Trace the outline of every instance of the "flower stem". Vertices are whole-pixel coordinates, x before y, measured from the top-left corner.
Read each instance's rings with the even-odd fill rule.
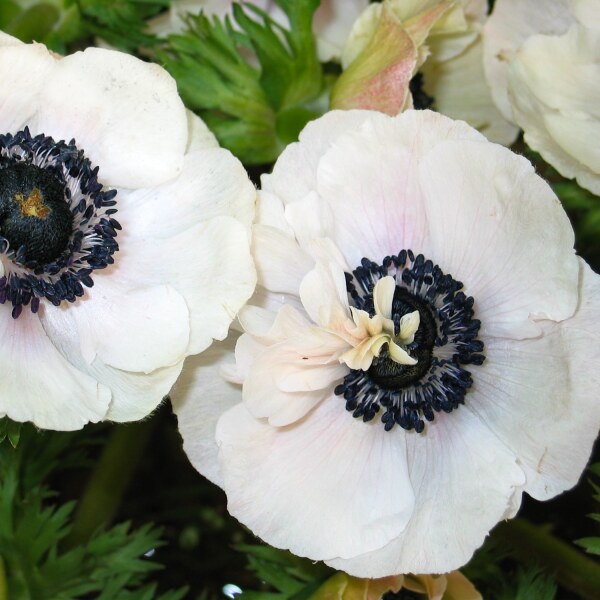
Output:
[[[150,438],[158,419],[154,418],[131,424],[115,426],[93,471],[76,509],[72,531],[65,540],[65,546],[69,548],[87,542],[98,528],[111,522],[116,513],[128,484]]]
[[[533,562],[538,564],[546,571],[552,574],[560,585],[586,599],[593,600],[600,598],[600,565],[571,546],[557,538],[544,528],[521,519],[512,519],[498,525],[494,531],[494,535],[510,546],[523,562]]]
[[[4,563],[3,557],[0,557],[0,600],[8,600],[8,588]]]

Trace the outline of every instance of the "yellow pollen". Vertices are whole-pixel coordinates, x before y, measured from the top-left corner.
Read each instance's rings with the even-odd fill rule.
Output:
[[[20,206],[21,214],[25,217],[34,217],[44,219],[48,216],[51,210],[44,202],[43,196],[41,192],[38,188],[33,188],[33,189],[26,199],[22,193],[16,193],[14,197]]]

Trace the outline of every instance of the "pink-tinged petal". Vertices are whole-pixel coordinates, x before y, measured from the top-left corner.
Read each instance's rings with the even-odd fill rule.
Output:
[[[331,96],[331,108],[336,109],[365,109],[376,110],[391,115],[398,114],[405,105],[409,90],[409,84],[417,67],[417,47],[414,40],[384,3],[382,13],[370,40],[362,51],[341,74],[332,89]]]
[[[347,367],[339,363],[339,356],[349,346],[343,340],[323,330],[313,329],[303,332],[301,336],[277,343],[256,353],[258,348],[248,346],[255,354],[252,361],[241,360],[241,365],[250,363],[245,375],[243,390],[243,399],[249,411],[257,418],[268,418],[270,425],[285,426],[295,422],[303,417],[319,403],[331,394],[335,385],[341,381],[348,371]],[[236,350],[236,358],[240,355]]]
[[[461,139],[486,139],[463,123],[455,122],[434,112],[410,111],[394,118],[372,113],[369,122],[356,131],[351,131],[338,139],[338,144],[325,153],[319,164],[317,187],[320,196],[335,216],[334,229],[329,235],[341,250],[349,265],[357,267],[364,256],[376,262],[405,248],[425,253],[430,249],[427,219],[418,176],[418,164],[422,155],[446,138]]]
[[[519,339],[538,335],[540,330],[532,319],[565,319],[573,314],[577,300],[578,263],[573,250],[574,234],[564,210],[549,186],[537,175],[529,162],[498,145],[448,141],[440,144],[427,155],[419,166],[421,185],[427,207],[431,249],[429,257],[445,271],[465,284],[465,293],[474,297],[476,317],[482,321],[482,334]]]
[[[12,43],[13,38],[7,35],[3,42],[0,41],[0,79],[3,83],[0,87],[0,132],[5,133],[15,133],[29,124],[45,101],[45,95],[48,82],[52,78],[57,60],[49,53],[45,46],[39,44],[25,45],[20,42]]]
[[[30,421],[39,427],[47,429],[68,430],[80,429],[88,422],[97,422],[106,415],[111,397],[110,390],[96,380],[77,368],[61,354],[61,347],[46,334],[37,315],[25,310],[18,319],[12,319],[10,310],[5,306],[0,311],[0,330],[3,342],[0,348],[0,363],[2,367],[2,393],[0,397],[0,414],[19,422]]]
[[[538,338],[517,342],[505,340],[485,340],[487,360],[478,372],[473,393],[469,392],[468,402],[486,424],[519,458],[527,477],[524,490],[539,500],[548,499],[574,486],[579,479],[589,458],[600,427],[600,407],[597,400],[597,392],[600,382],[597,366],[600,362],[600,278],[581,260],[579,305],[573,317],[560,323],[540,322],[544,334]]]
[[[537,33],[552,35],[559,35],[565,32],[575,20],[570,10],[568,0],[546,0],[542,11],[536,2],[517,0],[496,0],[492,15],[487,21],[483,31],[485,74],[495,103],[500,111],[507,120],[515,121],[508,92],[508,69],[517,51],[528,37]]]
[[[182,437],[184,450],[194,466],[200,473],[219,486],[223,486],[218,460],[218,448],[215,437],[216,426],[220,416],[241,401],[241,387],[225,380],[222,375],[222,367],[231,365],[233,358],[233,351],[237,335],[230,335],[225,341],[214,343],[206,352],[186,359],[182,374],[170,394],[173,410],[177,416],[179,430]]]
[[[490,529],[505,516],[511,495],[524,484],[525,477],[516,457],[469,408],[468,403],[450,414],[439,414],[423,436],[402,432],[381,433],[381,437],[397,437],[405,440],[410,481],[414,491],[414,510],[409,522],[402,532],[381,549],[351,557],[331,558],[325,562],[333,567],[361,577],[380,577],[390,573],[407,572],[443,573],[456,569],[468,562],[474,552],[483,542]]]
[[[319,559],[337,555],[352,556],[358,552],[383,546],[403,530],[413,511],[413,493],[407,474],[404,437],[386,435],[378,424],[356,421],[345,411],[343,399],[333,397],[320,404],[304,419],[292,426],[280,428],[272,427],[252,417],[243,405],[235,407],[223,415],[217,426],[217,442],[220,446],[219,460],[230,513],[272,546],[290,549],[294,554]]]
[[[157,65],[144,62],[127,54],[96,48],[89,48],[55,62],[51,75],[45,82],[35,118],[31,122],[32,133],[43,133],[58,140],[75,138],[78,146],[95,165],[99,166],[101,182],[109,186],[136,188],[157,185],[178,175],[183,167],[183,159],[188,137],[188,124],[185,110],[177,92],[175,82],[167,72]]]

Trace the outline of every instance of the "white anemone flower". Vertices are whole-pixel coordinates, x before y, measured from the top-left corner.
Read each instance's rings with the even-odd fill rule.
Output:
[[[220,147],[201,121],[185,111],[172,78],[163,69],[118,52],[93,48],[62,58],[50,52],[42,44],[25,44],[0,32],[0,328],[2,332],[0,392],[0,415],[19,421],[30,421],[43,428],[70,430],[98,420],[130,421],[148,415],[168,392],[180,372],[186,356],[205,350],[214,339],[223,339],[237,311],[253,292],[255,273],[248,245],[256,193],[239,161]]]
[[[258,275],[257,292],[238,317],[244,331],[234,348],[233,338],[190,360],[172,394],[186,451],[196,469],[226,490],[229,512],[270,544],[320,561],[359,577],[382,577],[398,573],[443,573],[465,564],[496,522],[515,515],[524,492],[543,501],[575,485],[586,463],[599,427],[600,281],[574,253],[572,228],[557,198],[527,160],[488,140],[466,124],[429,111],[410,111],[393,117],[371,111],[334,111],[307,125],[299,139],[281,154],[271,175],[263,177],[252,244]]]
[[[370,0],[322,0],[314,15],[313,28],[316,37],[318,58],[323,62],[340,60],[342,49],[348,35],[355,21],[368,4]],[[170,11],[152,20],[150,24],[151,30],[160,35],[179,33],[185,28],[185,17],[189,14],[197,14],[202,12],[208,16],[216,16],[221,19],[232,15],[232,6],[235,0],[172,0]],[[283,26],[288,24],[287,16],[274,0],[251,0],[246,4],[251,4],[264,11],[276,22]]]
[[[523,128],[525,141],[565,177],[576,178],[579,184],[600,196],[600,151],[597,141],[600,135],[600,3],[595,0],[547,0],[542,8],[536,0],[497,0],[493,14],[484,28],[484,43],[485,73],[495,101],[504,116]]]

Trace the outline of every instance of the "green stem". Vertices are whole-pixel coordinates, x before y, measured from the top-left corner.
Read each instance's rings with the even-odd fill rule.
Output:
[[[8,586],[6,576],[6,574],[3,557],[0,557],[0,600],[8,600]]]
[[[98,462],[92,473],[77,507],[74,519],[73,529],[65,541],[65,546],[69,548],[87,542],[98,528],[111,522],[117,511],[124,493],[131,480],[131,476],[139,461],[155,427],[157,418],[126,425],[116,425],[113,430]]]
[[[514,550],[517,556],[524,561],[538,564],[546,571],[552,574],[560,585],[569,590],[588,600],[597,600],[600,596],[600,565],[570,545],[560,540],[545,529],[521,519],[515,519],[498,524],[492,535],[501,539]]]

